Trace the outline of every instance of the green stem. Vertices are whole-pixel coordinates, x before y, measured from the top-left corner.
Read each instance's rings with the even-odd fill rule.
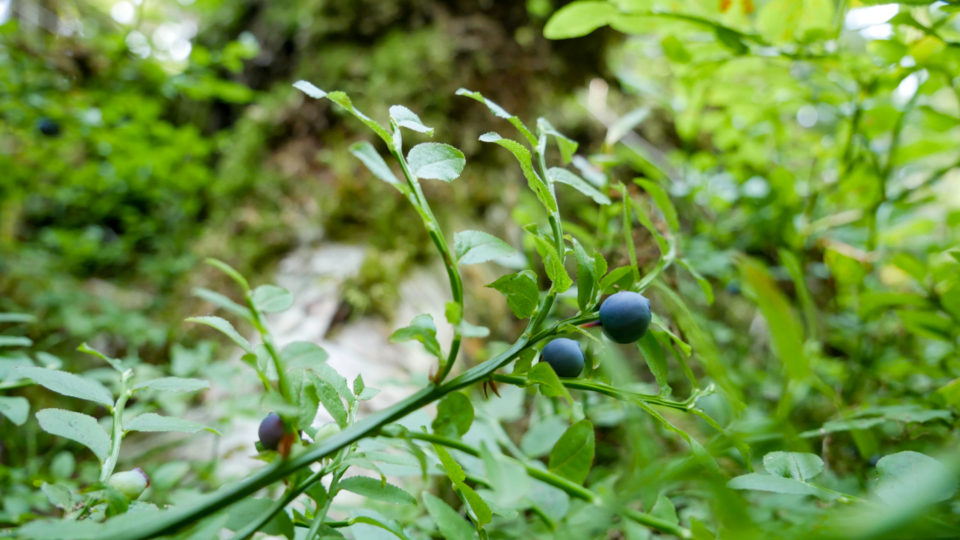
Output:
[[[122,422],[122,417],[126,403],[132,392],[127,389],[127,383],[132,375],[132,370],[127,370],[121,376],[119,395],[111,411],[113,416],[112,431],[111,452],[107,459],[104,463],[101,471],[100,482],[104,483],[108,481],[113,473],[119,458],[120,448],[124,434]]]
[[[328,495],[322,508],[320,508],[314,517],[309,530],[306,536],[306,540],[313,540],[318,537],[320,526],[324,524],[325,519],[334,498],[339,489],[338,487],[339,481],[346,469],[345,468],[336,473],[332,479]]]
[[[266,322],[262,314],[253,301],[252,292],[247,291],[245,295],[249,310],[253,316],[253,323],[258,332],[261,336],[264,345],[271,357],[274,363],[278,378],[278,385],[281,396],[289,403],[293,403],[293,398],[291,394],[291,390],[285,367],[272,335]]]
[[[454,303],[458,304],[462,313],[464,302],[463,284],[453,255],[443,235],[439,224],[416,178],[410,171],[401,149],[402,144],[398,127],[394,124],[394,144],[390,146],[390,152],[399,164],[409,187],[412,191],[413,197],[408,197],[409,201],[421,210],[421,216],[429,234],[443,261],[450,283],[451,291]],[[446,361],[442,365],[435,381],[439,383],[446,379],[451,371],[459,351],[462,339],[459,331],[455,325],[454,335]]]
[[[332,470],[332,466],[329,466],[315,472],[298,485],[288,490],[281,498],[277,500],[264,512],[253,521],[243,528],[235,533],[231,540],[245,540],[251,537],[262,528],[277,514],[315,483]]]

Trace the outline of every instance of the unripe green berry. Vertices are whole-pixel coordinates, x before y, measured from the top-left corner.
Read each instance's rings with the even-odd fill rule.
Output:
[[[138,498],[150,484],[150,478],[141,468],[136,468],[132,470],[113,474],[109,480],[108,484],[131,500]]]

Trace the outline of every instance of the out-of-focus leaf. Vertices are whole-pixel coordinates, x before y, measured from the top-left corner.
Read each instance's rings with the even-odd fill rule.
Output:
[[[876,495],[889,505],[908,504],[930,504],[950,499],[958,490],[958,480],[956,475],[935,459],[920,453],[911,451],[904,451],[881,458],[876,464],[880,475],[875,491]]]
[[[204,430],[220,435],[217,430],[196,422],[179,418],[167,416],[163,416],[153,413],[144,413],[124,423],[124,430],[129,431],[152,432],[175,432],[194,433]]]
[[[411,340],[415,340],[422,343],[429,353],[442,360],[443,358],[439,343],[436,338],[436,327],[432,317],[428,314],[421,314],[414,318],[411,322],[410,326],[396,330],[391,336],[389,340],[392,344]]]
[[[516,253],[510,245],[496,237],[481,231],[468,230],[455,233],[454,248],[457,264],[469,265],[512,256]]]
[[[500,292],[506,297],[508,306],[518,318],[523,319],[532,316],[536,309],[539,299],[539,290],[537,286],[535,274],[531,271],[526,270],[521,272],[503,276],[487,286]]]
[[[557,442],[550,454],[549,463],[549,470],[580,485],[584,482],[592,466],[594,456],[595,438],[593,425],[585,419],[570,426]]]
[[[49,433],[76,441],[91,449],[101,462],[105,460],[110,452],[111,440],[109,436],[93,417],[80,413],[58,409],[44,409],[35,414],[41,428]]]
[[[339,483],[340,488],[360,495],[375,500],[386,502],[392,504],[415,504],[416,501],[412,495],[400,488],[389,483],[383,484],[380,480],[373,478],[361,476],[355,476],[343,480]]]
[[[565,6],[553,14],[544,28],[544,36],[549,39],[565,39],[583,36],[602,26],[607,25],[618,12],[616,6],[611,3],[602,1],[578,1]]]
[[[14,370],[23,376],[50,390],[63,395],[95,402],[111,408],[115,403],[110,391],[99,382],[67,372],[31,366],[17,366]]]

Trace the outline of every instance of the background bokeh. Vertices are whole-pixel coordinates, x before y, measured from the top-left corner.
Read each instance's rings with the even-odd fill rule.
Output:
[[[347,147],[375,136],[328,101],[310,99],[291,86],[297,79],[349,94],[359,109],[380,120],[392,104],[404,104],[437,130],[433,138],[463,149],[468,165],[454,183],[424,182],[424,190],[445,230],[483,229],[522,251],[514,262],[464,270],[469,320],[492,330],[490,338],[465,341],[464,364],[476,364],[504,348],[522,329],[498,294],[484,286],[508,271],[530,267],[547,283],[533,240],[520,227],[546,218],[509,153],[477,138],[510,127],[474,101],[454,95],[459,87],[480,92],[531,125],[541,116],[580,144],[573,168],[619,204],[621,184],[643,201],[660,232],[678,223],[677,264],[650,289],[655,311],[695,350],[689,368],[671,355],[669,379],[679,397],[706,380],[719,390],[699,404],[724,430],[721,437],[700,419],[670,418],[702,440],[728,478],[744,473],[745,461],[732,442],[750,444],[754,459],[782,449],[817,453],[827,464],[824,485],[849,494],[867,490],[877,480],[875,465],[882,456],[908,449],[936,456],[956,446],[960,383],[960,174],[960,5],[922,0],[887,4],[854,0],[729,0],[588,2],[468,0],[87,0],[0,0],[0,312],[30,313],[36,320],[0,326],[3,335],[28,337],[31,347],[2,349],[0,385],[17,362],[51,360],[82,372],[96,364],[74,351],[82,341],[154,371],[209,377],[224,392],[202,399],[181,395],[161,403],[163,411],[185,413],[223,399],[204,419],[243,439],[260,406],[229,390],[236,374],[225,366],[235,351],[218,333],[182,323],[187,316],[211,311],[195,288],[226,291],[231,281],[202,262],[210,256],[227,262],[256,284],[278,281],[303,298],[323,297],[320,310],[276,321],[285,336],[309,335],[350,349],[377,333],[380,342],[418,313],[411,303],[447,293],[430,240],[405,199],[366,170]],[[599,407],[597,460],[587,484],[608,486],[649,511],[663,489],[671,489],[681,520],[752,537],[795,529],[801,538],[826,512],[815,500],[732,491],[701,477],[687,446],[636,411]],[[34,485],[52,474],[81,483],[97,469],[66,451],[71,448],[28,423],[23,429],[4,420],[0,478],[4,491],[0,522],[13,525],[52,512]],[[611,270],[631,264],[616,204],[598,207],[589,197],[563,187],[559,196],[567,233],[605,255]],[[208,490],[256,465],[213,452],[177,454],[167,483],[155,486],[159,503]],[[604,359],[596,377],[645,390],[657,385],[637,349],[609,347],[590,352]],[[550,405],[522,403],[512,412],[488,411],[518,444],[529,431],[562,423]],[[397,386],[427,380],[429,365],[371,348],[359,355],[402,367]],[[653,234],[637,226],[629,233],[641,268],[651,269],[660,254]],[[647,538],[628,527],[613,533],[571,516],[569,538]],[[676,207],[677,217],[658,209],[635,178],[661,185]],[[155,472],[179,439],[141,450]],[[957,498],[935,509],[942,524],[960,523]],[[1,387],[50,405],[58,398],[10,383]]]

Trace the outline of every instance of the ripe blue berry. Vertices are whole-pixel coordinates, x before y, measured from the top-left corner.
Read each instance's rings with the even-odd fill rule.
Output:
[[[56,122],[51,119],[47,117],[41,117],[37,122],[37,127],[39,131],[43,134],[47,136],[55,136],[59,135],[60,131],[60,126]]]
[[[260,424],[258,432],[260,442],[264,449],[269,450],[277,450],[280,442],[284,434],[284,426],[282,421],[277,413],[270,413]]]
[[[623,344],[636,342],[645,334],[649,327],[652,317],[649,300],[639,293],[628,291],[621,291],[607,298],[600,307],[599,314],[603,332],[612,341]]]
[[[553,340],[543,347],[542,354],[542,360],[548,363],[553,369],[559,377],[578,377],[584,368],[584,354],[578,342],[567,338],[559,338]]]

